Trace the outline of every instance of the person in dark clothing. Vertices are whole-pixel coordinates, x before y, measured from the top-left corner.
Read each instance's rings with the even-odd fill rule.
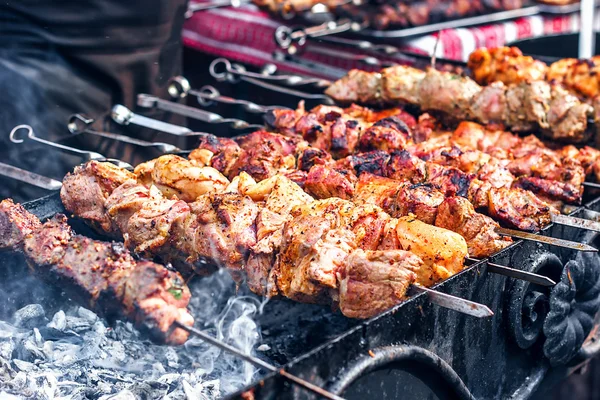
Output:
[[[69,116],[75,113],[82,113],[94,117],[106,116],[113,105],[119,103],[135,110],[137,93],[146,93],[167,99],[167,86],[169,78],[182,73],[182,47],[181,34],[188,0],[6,0],[0,3],[0,161],[13,160],[17,151],[7,138],[12,127],[21,124],[31,125],[38,136],[52,140],[59,140],[69,135],[66,126]],[[36,160],[36,169],[45,160]],[[8,195],[0,192],[0,198]]]

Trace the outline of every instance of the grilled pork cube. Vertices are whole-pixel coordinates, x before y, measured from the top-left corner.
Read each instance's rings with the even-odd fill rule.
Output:
[[[399,118],[392,116],[378,121],[362,133],[359,140],[358,149],[364,152],[375,150],[382,150],[387,151],[404,149],[408,144],[412,142],[411,132],[408,126]]]
[[[337,170],[331,167],[322,165],[315,165],[309,172],[305,184],[304,189],[311,195],[318,199],[323,199],[331,197],[338,197],[342,199],[351,199],[354,193],[354,185],[356,178],[352,171],[339,169]]]
[[[75,168],[73,173],[67,174],[63,180],[63,185],[61,189],[61,199],[65,209],[83,219],[107,235],[119,237],[119,233],[113,225],[105,210],[104,204],[109,195],[118,187],[128,181],[136,181],[136,176],[131,172],[107,162],[90,161],[83,165]]]
[[[365,153],[360,153],[346,157],[346,158],[338,160],[335,165],[336,169],[354,170],[355,174],[359,176],[363,173],[370,173],[381,176],[385,176],[388,167],[387,165],[390,160],[390,154],[384,151],[372,151]]]
[[[503,188],[499,189],[491,189],[488,193],[488,207],[489,215],[497,220],[501,223],[524,231],[535,232],[548,225],[551,221],[551,212],[558,212],[545,202],[541,200],[531,192],[518,188],[508,189]]]
[[[23,206],[19,204],[15,204],[11,199],[5,199],[0,202],[0,249],[10,249],[15,247],[21,245],[26,236],[30,235],[35,231],[40,228],[41,224],[37,217],[25,210]]]
[[[316,148],[311,146],[307,146],[307,147],[299,150],[297,154],[297,167],[299,170],[308,172],[313,166],[318,165],[325,165],[331,163],[332,159],[331,155],[324,150]]]
[[[191,162],[195,162],[201,165],[206,165],[206,152],[208,151],[213,154],[210,159],[210,165],[227,177],[231,176],[231,171],[233,166],[242,153],[242,149],[240,147],[234,140],[227,138],[222,138],[212,135],[202,135],[196,149],[191,152],[188,157]]]
[[[343,110],[345,114],[366,124],[373,124],[383,119],[392,117],[401,121],[410,129],[414,129],[417,125],[417,119],[400,107],[395,107],[379,110],[375,110],[371,108],[365,107],[356,104],[352,104]]]
[[[384,250],[374,251],[357,249],[350,254],[346,261],[346,267],[340,271],[339,298],[339,306],[342,313],[346,316],[352,318],[370,318],[390,308],[404,300],[409,286],[416,281],[416,271],[424,267],[421,259],[410,252],[399,250]]]
[[[390,153],[389,159],[385,167],[384,173],[379,174],[375,172],[373,173],[388,177],[393,179],[402,181],[405,180],[416,184],[425,181],[427,174],[427,170],[426,163],[405,150],[401,150]]]
[[[468,197],[469,188],[473,179],[475,178],[475,175],[465,173],[453,167],[446,167],[435,164],[429,163],[426,166],[428,180],[427,181],[447,196],[452,196],[456,195],[464,197]]]
[[[572,142],[585,142],[589,137],[589,133],[586,132],[588,118],[592,116],[594,112],[592,106],[582,102],[575,96],[569,93],[568,91],[557,85],[553,85],[552,90],[552,100],[550,101],[548,113],[548,123],[551,128],[549,132],[544,133],[554,139]]]
[[[496,48],[479,48],[470,54],[467,65],[472,72],[476,82],[482,85],[487,85],[497,81],[507,84],[516,83],[527,82],[544,79],[548,68],[546,64],[529,56],[524,56],[518,47],[498,47]]]
[[[471,110],[475,119],[485,124],[493,122],[502,122],[507,109],[507,99],[506,95],[507,87],[501,82],[494,82],[488,86],[484,86],[478,96],[476,96],[471,106]]]
[[[262,182],[254,186],[247,194],[256,201],[264,201],[264,205],[258,213],[256,221],[256,244],[252,247],[245,266],[248,287],[254,292],[260,295],[268,295],[272,296],[277,294],[277,289],[273,283],[269,284],[269,274],[275,261],[275,256],[279,251],[282,241],[282,233],[285,223],[291,218],[290,213],[293,207],[311,203],[314,199],[298,186],[287,178],[279,175]]]
[[[445,72],[441,72],[433,69],[429,69],[422,81],[418,83],[419,103],[423,110],[434,110],[442,112],[457,120],[472,120],[474,116],[471,110],[471,106],[476,96],[481,92],[481,87],[469,78]]]
[[[469,255],[473,257],[486,257],[503,249],[513,242],[510,238],[501,236],[495,232],[495,228],[499,226],[496,222],[489,217],[475,212],[473,206],[467,199],[460,197],[447,197],[438,207],[435,222],[436,226],[450,230],[459,234],[466,240],[468,248]]]
[[[349,103],[356,102],[364,104],[371,104],[380,102],[382,99],[381,87],[382,89],[382,74],[386,75],[384,69],[381,74],[376,74],[360,70],[354,69],[349,71],[347,75],[341,79],[335,82],[326,89],[324,93],[341,103]],[[383,100],[387,100],[394,97],[387,97]]]
[[[381,72],[381,86],[382,88],[380,97],[386,102],[404,102],[410,104],[419,104],[421,100],[419,89],[420,82],[425,78],[426,72],[418,69],[406,66],[393,66],[388,68],[384,68]],[[348,74],[347,79],[351,82],[352,78]],[[342,81],[338,81],[333,84],[337,84]],[[375,76],[380,74],[371,74]],[[359,100],[351,100],[354,101],[361,101]],[[335,96],[332,97],[337,100]]]
[[[561,201],[570,204],[581,204],[583,191],[583,186],[575,187],[574,185],[564,182],[538,178],[539,177],[527,177],[523,176],[518,178],[514,183],[512,187],[519,188],[535,193],[538,197]]]
[[[187,339],[188,333],[174,325],[176,321],[191,326],[194,320],[186,309],[190,298],[190,292],[179,274],[160,265],[147,261],[136,261],[121,244],[96,241],[73,233],[64,215],[57,215],[42,225],[33,214],[29,213],[19,206],[6,199],[0,205],[0,221],[11,225],[10,232],[21,232],[20,237],[24,238],[23,243],[13,242],[16,247],[22,248],[31,270],[48,282],[57,283],[74,297],[81,300],[89,307],[110,318],[127,317],[140,329],[148,331],[156,341],[169,344],[183,344]],[[26,218],[29,224],[24,224],[16,215]]]
[[[152,176],[152,183],[168,198],[174,197],[190,203],[203,194],[213,192],[223,192],[229,183],[229,180],[213,167],[198,167],[188,160],[182,157],[174,155],[164,155],[156,159],[153,164]]]

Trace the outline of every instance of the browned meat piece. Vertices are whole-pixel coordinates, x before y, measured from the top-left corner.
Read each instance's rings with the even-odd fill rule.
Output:
[[[377,173],[377,169],[374,169],[376,175],[380,175],[401,181],[408,181],[414,183],[419,183],[424,182],[427,177],[427,170],[426,163],[418,158],[412,155],[407,150],[402,150],[398,151],[394,151],[390,154],[389,159],[385,166],[384,173]]]
[[[247,254],[256,243],[256,227],[255,222],[258,215],[258,206],[248,197],[230,193],[224,194],[213,194],[201,197],[195,202],[190,204],[191,210],[196,217],[198,225],[195,235],[190,237],[175,235],[183,240],[195,239],[194,247],[198,256],[206,258],[231,270],[241,270]]]
[[[384,101],[392,103],[403,102],[410,104],[417,104],[421,101],[420,88],[420,82],[425,78],[426,74],[424,71],[415,68],[404,66],[395,66],[382,69],[381,74],[381,83],[382,91],[381,96],[377,96],[377,99],[382,96]],[[348,81],[352,81],[352,77],[348,76]],[[332,97],[337,100],[337,97],[333,96]],[[352,101],[361,101],[357,99]],[[339,80],[334,85],[338,84]]]
[[[131,216],[140,210],[146,202],[150,200],[152,196],[149,189],[144,185],[129,181],[115,189],[107,199],[105,203],[105,209],[114,226],[122,233],[128,232],[129,228],[128,224]],[[161,194],[155,193],[155,199],[163,198]]]
[[[434,224],[437,212],[437,208],[446,197],[439,190],[435,189],[430,184],[419,184],[413,185],[409,183],[383,177],[380,177],[369,174],[362,174],[356,186],[356,191],[353,200],[356,204],[374,204],[380,207],[392,216],[397,218],[411,214],[415,215],[419,220],[430,224]]]
[[[373,152],[361,153],[347,157],[336,162],[335,167],[337,169],[355,170],[354,171],[358,177],[362,174],[366,172],[381,176],[386,176],[386,172],[388,168],[387,164],[390,160],[390,154],[384,151],[371,151]]]
[[[314,199],[303,191],[299,186],[282,176],[275,176],[268,181],[264,181],[255,186],[249,195],[256,201],[265,201],[264,205],[259,212],[256,221],[256,234],[257,242],[252,248],[245,266],[248,287],[254,292],[260,295],[268,295],[273,296],[277,294],[277,289],[273,282],[269,283],[268,278],[276,256],[279,251],[282,240],[282,232],[284,225],[290,217],[290,212],[293,207],[312,202]]]
[[[416,125],[413,129],[413,141],[416,143],[420,143],[428,141],[432,136],[437,129],[438,121],[428,113],[422,113],[419,117]]]
[[[424,267],[420,258],[409,252],[401,250],[365,251],[358,249],[351,253],[346,261],[346,267],[342,269],[340,282],[339,305],[341,311],[345,316],[353,318],[370,318],[388,309],[404,300],[408,287],[416,281],[416,271]]]
[[[503,121],[507,111],[507,100],[506,95],[507,87],[501,82],[495,82],[488,86],[484,86],[478,96],[474,100],[471,108],[474,118],[475,119],[485,124],[493,122],[499,122]]]
[[[63,185],[61,189],[61,199],[66,210],[71,212],[107,234],[114,236],[119,236],[106,213],[104,206],[106,200],[113,190],[128,181],[135,181],[137,176],[110,163],[91,161],[83,165],[76,167],[73,173],[67,174],[63,180]]]
[[[548,68],[546,64],[529,56],[524,56],[518,47],[499,47],[497,48],[480,48],[471,53],[467,64],[477,82],[482,85],[487,85],[492,83],[498,81],[508,84],[527,82],[544,79]]]
[[[308,193],[318,199],[323,199],[331,197],[338,197],[344,199],[351,199],[354,193],[354,183],[357,179],[352,172],[347,170],[337,170],[328,166],[316,165],[309,171],[304,188]]]
[[[275,109],[271,110],[265,114],[264,119],[267,125],[275,129],[280,133],[287,136],[296,136],[295,126],[300,117],[306,113],[304,106],[304,100],[300,101],[296,110],[282,109]]]
[[[513,187],[530,191],[542,198],[546,198],[554,200],[559,200],[571,204],[581,204],[583,192],[583,186],[577,187],[565,182],[555,181],[533,177],[526,177],[524,176],[519,178],[514,182]]]
[[[435,164],[429,163],[426,165],[427,173],[427,182],[431,184],[447,196],[456,196],[467,197],[471,183],[475,176],[472,174],[468,174],[452,167],[446,167]]]
[[[547,80],[560,83],[570,90],[578,95],[588,98],[592,98],[600,94],[600,80],[599,76],[600,70],[600,56],[595,56],[590,59],[582,60],[569,58],[560,60],[550,65],[547,75]]]
[[[188,158],[193,162],[199,160],[204,165],[206,158],[206,150],[210,151],[212,155],[210,159],[210,165],[226,176],[230,176],[233,166],[241,155],[242,154],[242,150],[238,144],[233,140],[228,138],[220,138],[213,135],[200,136],[201,137],[198,147],[190,153]]]
[[[366,152],[374,150],[382,150],[387,151],[404,149],[406,145],[412,142],[411,132],[407,125],[400,119],[396,117],[388,117],[377,122],[363,132],[360,136],[358,147],[360,151]]]
[[[448,197],[439,205],[435,222],[436,226],[448,229],[459,234],[466,240],[470,256],[475,257],[486,257],[499,251],[511,244],[512,240],[509,238],[501,236],[495,232],[495,228],[499,226],[494,220],[482,214],[476,213],[472,205],[468,200],[461,197]]]
[[[183,344],[189,335],[183,330],[174,326],[175,321],[191,326],[194,320],[186,309],[190,299],[190,292],[180,275],[160,265],[147,261],[137,261],[120,244],[97,241],[73,234],[64,215],[58,215],[42,225],[37,218],[9,200],[5,200],[0,205],[0,220],[6,231],[12,233],[11,238],[24,238],[23,242],[12,240],[12,250],[23,250],[30,268],[38,275],[47,281],[58,284],[73,296],[107,317],[127,317],[139,328],[148,331],[155,340],[169,344]]]
[[[586,132],[588,117],[592,116],[594,109],[589,105],[579,101],[579,99],[559,86],[554,85],[552,89],[552,99],[549,106],[548,115],[548,122],[551,130],[547,135],[554,139],[576,143],[585,141],[590,137],[590,132]]]
[[[470,106],[481,91],[481,87],[469,78],[464,77],[445,72],[441,72],[433,69],[429,69],[426,75],[418,84],[419,105],[424,110],[433,110],[442,112],[455,119],[460,120],[472,120],[474,117]]]
[[[330,153],[329,153],[324,150],[309,146],[305,148],[298,151],[297,158],[297,169],[308,172],[315,165],[324,165],[329,164],[332,160]]]
[[[221,192],[225,190],[230,181],[214,168],[207,166],[199,167],[188,160],[182,157],[174,155],[164,155],[153,161],[153,167],[151,175],[152,183],[168,198],[174,197],[187,202],[192,202],[201,195],[212,192]]]
[[[326,89],[324,93],[341,103],[349,103],[356,102],[364,104],[368,104],[379,103],[382,99],[382,75],[355,69],[351,69],[345,77],[335,82]],[[382,73],[385,77],[385,72]]]
[[[502,188],[500,189],[493,189],[488,192],[489,207],[488,205],[489,215],[507,226],[530,232],[535,232],[548,225],[551,221],[551,213],[557,211],[528,191],[518,188],[508,189]]]
[[[11,199],[5,199],[0,202],[0,249],[9,249],[20,245],[26,237],[40,228],[41,224],[37,217],[25,210],[23,206],[19,204],[15,204]]]
[[[414,129],[417,125],[417,119],[400,107],[396,107],[379,110],[375,110],[371,108],[363,107],[356,104],[353,104],[343,110],[345,114],[346,114],[352,118],[360,120],[366,123],[375,123],[386,118],[393,117],[404,122],[409,129]]]
[[[549,84],[543,81],[535,81],[530,83],[523,83],[509,86],[506,93],[507,105],[503,121],[514,130],[519,131],[530,131],[539,126],[544,130],[550,127],[547,118],[547,114],[551,98],[551,88]]]
[[[293,169],[296,163],[294,154],[298,141],[281,135],[260,131],[240,139],[240,145],[242,148],[242,152],[232,167],[228,176],[232,178],[244,171],[257,180],[263,180],[271,177],[283,170]]]

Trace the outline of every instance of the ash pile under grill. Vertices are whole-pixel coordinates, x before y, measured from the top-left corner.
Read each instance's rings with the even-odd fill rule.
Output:
[[[6,321],[0,321],[0,398],[63,399],[210,399],[219,398],[249,383],[257,372],[255,368],[192,337],[185,345],[177,347],[152,344],[128,322],[118,321],[110,325],[91,311],[76,305],[58,292],[46,287],[34,278],[27,277],[19,280],[5,281],[0,285],[0,294],[5,299],[23,297],[24,289],[42,304],[29,304],[9,314],[10,305],[3,305],[3,317]],[[224,270],[210,277],[192,282],[190,288],[193,294],[190,310],[197,320],[197,326],[201,326],[217,337],[241,349],[254,352],[261,339],[260,330],[253,318],[262,308],[257,296],[236,296],[235,284]]]

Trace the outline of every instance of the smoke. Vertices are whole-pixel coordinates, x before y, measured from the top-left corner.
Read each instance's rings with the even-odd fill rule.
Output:
[[[257,378],[258,372],[253,366],[192,336],[184,346],[164,346],[151,343],[127,321],[117,321],[111,325],[88,309],[75,305],[67,298],[54,290],[42,290],[46,285],[39,281],[29,280],[29,291],[40,293],[35,299],[40,304],[29,304],[16,310],[16,304],[5,308],[0,323],[0,398],[57,399],[169,399],[210,400],[220,398],[241,388]],[[221,270],[211,276],[189,282],[193,296],[189,307],[196,320],[196,327],[204,330],[221,340],[247,353],[254,354],[261,341],[261,333],[258,318],[265,303],[259,298],[238,288],[228,272]],[[15,281],[5,280],[3,287],[18,286],[22,276],[15,274]]]

